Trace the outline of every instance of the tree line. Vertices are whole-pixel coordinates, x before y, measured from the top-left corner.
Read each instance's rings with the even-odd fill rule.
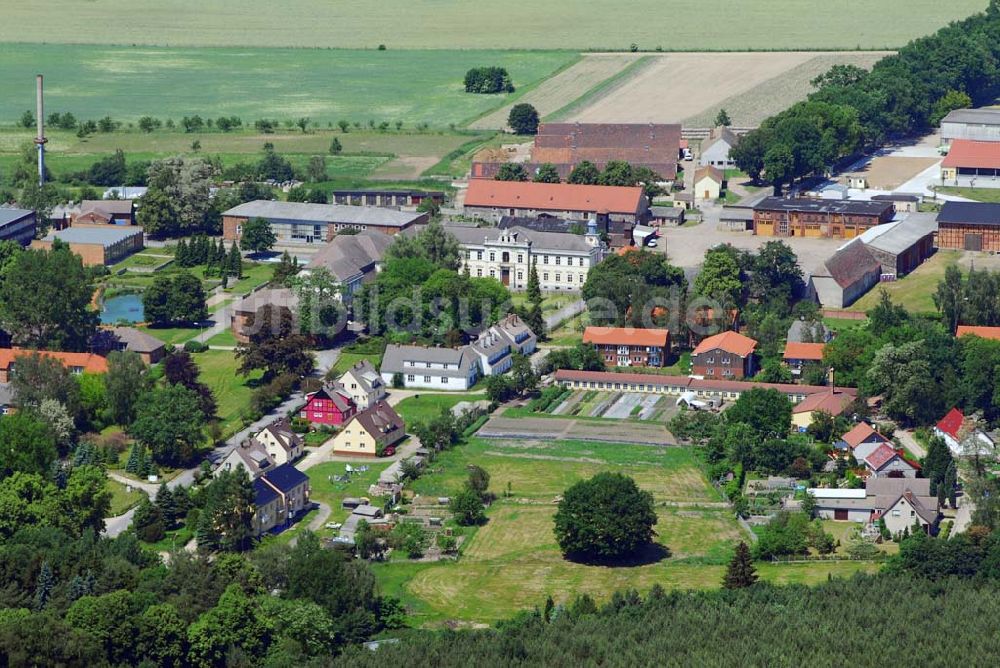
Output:
[[[571,171],[566,180],[567,184],[618,186],[642,186],[646,195],[650,199],[662,193],[662,188],[658,185],[664,178],[646,166],[634,166],[625,161],[613,160],[606,164],[604,170],[599,170],[592,162],[584,160],[577,164]],[[495,179],[502,181],[532,181],[536,183],[560,183],[561,179],[555,165],[548,163],[541,164],[533,175],[529,175],[522,163],[501,163]]]
[[[992,103],[1000,86],[1000,42],[995,38],[1000,25],[1000,2],[992,0],[986,11],[946,26],[933,35],[914,40],[894,54],[879,60],[870,72],[851,65],[839,65],[812,81],[817,90],[805,100],[765,120],[759,128],[745,135],[731,154],[738,167],[756,180],[763,179],[774,186],[776,192],[804,176],[827,171],[844,158],[879,147],[894,138],[910,136],[928,131],[951,109]]]

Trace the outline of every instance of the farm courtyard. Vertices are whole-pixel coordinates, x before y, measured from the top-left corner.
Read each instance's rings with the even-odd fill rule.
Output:
[[[480,465],[491,474],[490,490],[499,498],[488,511],[489,522],[475,530],[456,562],[391,562],[375,565],[375,571],[386,593],[401,597],[417,624],[434,626],[447,622],[470,624],[490,623],[509,616],[511,611],[540,605],[549,594],[559,603],[584,592],[604,601],[612,591],[633,587],[645,592],[657,582],[667,588],[717,588],[736,541],[747,538],[700,469],[696,453],[691,448],[639,446],[610,442],[512,440],[498,441],[474,438],[470,443],[441,454],[412,488],[423,497],[449,496],[458,491],[465,480],[467,463]],[[641,488],[653,493],[658,517],[656,548],[636,565],[612,568],[575,563],[563,559],[554,537],[552,520],[560,494],[571,484],[602,471],[616,471],[633,477]],[[773,582],[814,582],[874,567],[868,564],[853,562],[830,562],[811,564],[760,564],[761,577]]]

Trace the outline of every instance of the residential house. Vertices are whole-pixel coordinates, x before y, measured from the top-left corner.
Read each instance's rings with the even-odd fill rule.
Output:
[[[951,142],[950,150],[941,163],[941,184],[983,188],[1000,188],[1000,141],[975,141],[963,139],[956,139]]]
[[[734,168],[735,164],[730,155],[731,150],[739,143],[739,136],[729,128],[724,125],[714,129],[706,142],[702,144],[699,160],[700,166],[705,167],[710,166],[722,169]]]
[[[824,412],[836,417],[842,415],[850,404],[856,399],[856,390],[849,390],[845,388],[837,388],[832,385],[811,394],[792,408],[792,425],[802,431],[812,424],[816,412]]]
[[[38,351],[20,348],[1,348],[0,353],[0,383],[9,383],[16,371],[16,362],[17,358],[34,355],[39,355],[57,360],[74,375],[79,375],[84,373],[95,374],[103,374],[107,372],[108,368],[106,359],[102,356],[90,353],[77,353],[42,351]]]
[[[861,460],[872,477],[881,478],[916,478],[918,468],[906,460],[890,445],[882,442]]]
[[[786,341],[799,343],[814,342],[828,343],[833,337],[833,333],[825,324],[820,321],[807,321],[800,319],[792,322],[786,334]]]
[[[382,400],[386,397],[386,383],[369,360],[361,360],[348,369],[339,379],[339,385],[345,390],[359,410],[363,410]]]
[[[381,401],[355,415],[333,439],[333,450],[337,455],[380,456],[385,448],[402,440],[405,435],[405,425],[402,419],[388,403]]]
[[[934,434],[942,438],[955,456],[967,456],[974,454],[971,450],[976,450],[981,454],[991,454],[995,452],[996,444],[992,437],[979,428],[974,421],[966,418],[958,408],[952,408],[935,426],[933,430]]]
[[[896,213],[892,202],[848,200],[832,200],[804,198],[767,197],[754,205],[754,234],[760,236],[793,237],[820,237],[849,239],[876,225],[889,222]]]
[[[467,348],[476,357],[483,376],[491,376],[503,374],[510,369],[513,363],[513,357],[511,353],[511,345],[507,338],[494,331],[488,329],[479,335]]]
[[[874,195],[871,198],[872,201],[881,201],[892,202],[897,213],[913,213],[918,212],[920,203],[923,203],[924,198],[922,194],[918,193],[913,193],[891,192],[893,193]]]
[[[725,179],[722,171],[713,166],[707,166],[696,169],[694,177],[693,193],[696,199],[709,200],[715,200],[721,197]]]
[[[591,268],[603,259],[604,252],[598,234],[589,232],[583,236],[569,233],[541,232],[518,227],[504,229],[471,227],[466,225],[446,224],[443,228],[458,239],[462,253],[462,271],[468,271],[471,277],[493,277],[511,290],[522,291],[527,288],[531,265],[536,266],[541,290],[554,292],[565,291],[578,292],[582,289]]]
[[[340,299],[346,303],[350,302],[352,297],[364,284],[372,281],[381,269],[385,252],[392,243],[393,237],[376,230],[366,230],[352,235],[338,235],[314,255],[300,273],[306,275],[320,268],[327,270],[341,286]]]
[[[508,340],[513,352],[528,356],[532,355],[537,349],[537,336],[516,313],[510,313],[495,324],[490,329],[497,332]]]
[[[332,426],[342,425],[349,421],[357,412],[357,408],[347,390],[338,384],[325,384],[317,391],[306,395],[306,404],[301,410],[299,416],[311,423]]]
[[[293,290],[286,288],[266,288],[253,292],[239,301],[232,307],[231,324],[231,329],[238,343],[248,343],[252,333],[249,328],[252,320],[256,329],[267,327],[268,323],[260,323],[255,320],[256,312],[268,305],[278,308],[287,308],[295,318],[298,312],[298,296]]]
[[[941,146],[948,146],[957,140],[1000,142],[1000,109],[990,108],[980,109],[960,109],[949,112],[942,120],[940,124],[940,130]]]
[[[257,478],[253,483],[255,495],[253,522],[255,533],[259,536],[269,532],[275,532],[288,527],[296,517],[309,508],[310,482],[308,477],[290,464],[283,464]]]
[[[817,515],[822,519],[858,522],[864,524],[876,524],[881,518],[891,534],[898,535],[918,524],[929,534],[936,528],[940,515],[937,498],[930,494],[930,480],[922,478],[905,478],[871,477],[866,482],[865,489],[811,488],[807,491],[815,498]]]
[[[0,206],[0,240],[12,240],[23,246],[28,246],[35,237],[36,225],[36,216],[33,210],[20,209]]]
[[[811,273],[808,283],[808,291],[811,297],[825,307],[844,308],[853,303],[879,282],[882,266],[860,239],[853,239]]]
[[[498,222],[502,216],[537,216],[545,213],[559,217],[575,219],[605,216],[610,221],[622,221],[634,224],[644,222],[647,216],[648,201],[641,187],[582,185],[562,183],[544,183],[472,179],[469,184],[464,201],[464,212],[466,216]]]
[[[966,202],[946,201],[937,216],[938,231],[935,244],[938,248],[989,252],[993,253],[1000,252],[1000,203]]]
[[[625,327],[604,327],[588,326],[583,333],[583,342],[594,345],[598,353],[608,366],[626,367],[630,366],[659,367],[665,366],[670,353],[670,339],[669,330]]]
[[[266,471],[274,470],[276,464],[263,444],[252,439],[246,439],[230,451],[214,470],[214,474],[216,477],[227,471],[234,471],[241,467],[245,470],[251,479],[256,479]]]
[[[131,327],[115,327],[108,331],[110,335],[108,338],[113,350],[136,352],[148,366],[158,363],[165,355],[165,343],[159,339],[142,330]]]
[[[279,466],[293,462],[303,455],[304,447],[304,441],[302,437],[293,431],[287,419],[281,419],[273,422],[255,435],[254,439],[263,446],[270,458]]]
[[[85,266],[101,266],[117,263],[130,255],[143,249],[144,245],[144,236],[142,228],[101,225],[91,226],[79,226],[75,225],[65,229],[52,231],[43,238],[31,242],[31,248],[50,250],[56,240],[66,243],[72,252],[81,256]]]
[[[825,343],[802,343],[787,341],[785,347],[783,354],[783,361],[790,369],[794,378],[801,378],[804,368],[811,364],[822,364],[823,352],[825,348]]]
[[[405,212],[378,207],[361,207],[337,204],[333,205],[264,200],[256,200],[241,204],[222,213],[223,227],[223,236],[226,241],[238,241],[242,236],[244,226],[250,219],[259,218],[268,221],[279,245],[328,243],[339,232],[345,230],[373,230],[392,235],[415,224],[425,223],[430,219],[427,213]]]
[[[672,206],[650,206],[649,210],[650,216],[650,224],[657,227],[666,225],[671,226],[679,226],[683,224],[685,219],[684,209],[676,207]]]
[[[753,376],[756,370],[754,357],[757,341],[732,330],[728,330],[703,339],[692,352],[691,361],[691,374],[696,377],[734,379],[747,378]]]
[[[891,445],[890,440],[876,431],[869,423],[862,421],[842,436],[841,440],[858,462],[862,462],[877,449],[882,445]]]
[[[120,200],[83,200],[80,204],[80,209],[72,221],[73,226],[81,224],[96,225],[135,225],[135,208],[132,200],[122,199]]]
[[[450,390],[467,390],[477,382],[481,373],[478,355],[467,346],[455,349],[449,348],[388,344],[383,357],[380,371],[384,384],[392,386],[394,377],[398,374],[406,388]]]

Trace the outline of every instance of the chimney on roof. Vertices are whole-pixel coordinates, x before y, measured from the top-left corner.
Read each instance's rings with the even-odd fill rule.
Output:
[[[835,371],[833,367],[830,367],[828,371],[829,384],[831,389],[831,394],[835,393]]]

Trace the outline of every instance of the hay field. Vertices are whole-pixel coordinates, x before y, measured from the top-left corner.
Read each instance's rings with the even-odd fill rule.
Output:
[[[0,123],[14,123],[34,102],[35,73],[46,75],[46,111],[71,112],[79,119],[98,119],[108,114],[117,120],[134,121],[144,115],[175,119],[196,114],[206,117],[236,115],[248,122],[264,117],[290,121],[306,116],[325,125],[342,120],[363,124],[402,121],[408,129],[425,122],[435,129],[462,123],[503,105],[520,95],[481,95],[464,93],[463,76],[472,66],[497,65],[507,68],[516,87],[528,89],[579,57],[576,53],[552,51],[385,51],[300,49],[104,47],[100,46],[37,44],[0,44]]]
[[[584,56],[581,60],[542,83],[537,87],[525,93],[516,101],[532,104],[543,118],[578,99],[588,91],[617,75],[625,68],[637,60],[632,54],[592,54]],[[471,123],[470,127],[476,129],[501,129],[505,127],[512,103],[501,108]]]
[[[868,69],[890,52],[845,52],[841,53],[818,55],[744,92],[730,96],[705,108],[700,112],[683,119],[683,125],[690,127],[711,127],[720,108],[726,109],[735,126],[752,127],[759,125],[764,119],[803,99],[812,91],[811,80],[838,64],[849,64]]]
[[[749,96],[756,121],[787,107],[790,102],[804,97],[811,89],[805,74],[810,71],[823,72],[836,62],[860,62],[871,64],[883,53],[818,54],[811,52],[783,52],[779,53],[687,53],[656,56],[656,60],[570,115],[566,120],[584,122],[680,122],[712,113],[708,123],[714,120],[714,111],[725,102]],[[770,86],[763,89],[770,97],[752,94],[758,88],[787,76],[794,85]],[[741,116],[731,113],[735,125],[742,125]],[[819,62],[796,73],[798,69],[821,57]],[[749,115],[740,107],[740,115]]]
[[[509,0],[500,3],[483,0],[437,0],[428,3],[409,0],[360,1],[298,0],[289,3],[260,0],[215,0],[197,3],[192,0],[1,0],[0,41],[23,42],[222,46],[374,48],[383,43],[391,50],[407,48],[458,49],[504,48],[511,49],[627,49],[632,42],[649,51],[659,46],[669,50],[824,49],[896,47],[986,7],[986,0],[956,0],[947,3],[934,0],[842,0],[833,3],[810,0],[745,0],[709,6],[697,0],[632,0],[626,3],[603,0]]]

